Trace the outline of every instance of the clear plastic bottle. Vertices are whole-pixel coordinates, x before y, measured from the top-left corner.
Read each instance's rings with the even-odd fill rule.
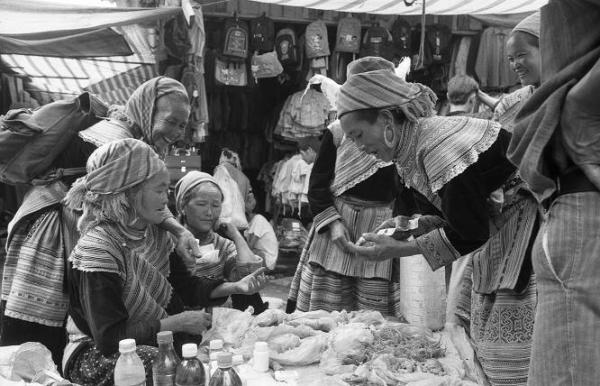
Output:
[[[209,379],[216,370],[217,370],[218,366],[218,354],[224,352],[223,343],[221,339],[210,340],[209,347],[209,352],[208,375]]]
[[[232,353],[225,352],[218,354],[218,368],[215,372],[210,379],[209,386],[243,386],[242,380],[237,373],[233,368],[233,357]]]
[[[197,345],[192,343],[188,344],[183,344],[182,351],[183,360],[177,367],[175,382],[175,386],[205,386],[206,378],[204,367],[197,357]]]
[[[136,352],[136,343],[134,339],[124,339],[119,342],[119,347],[120,355],[117,361],[114,371],[114,382],[115,386],[146,386],[146,376],[143,363]]]
[[[176,369],[180,361],[173,347],[173,333],[170,331],[162,331],[157,334],[158,349],[159,349],[157,357],[154,359],[152,368],[153,372],[153,386],[174,386],[175,384]]]

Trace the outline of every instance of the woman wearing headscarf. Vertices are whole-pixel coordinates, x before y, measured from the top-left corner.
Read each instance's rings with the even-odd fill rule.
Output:
[[[400,316],[398,278],[393,277],[392,261],[372,262],[358,259],[346,249],[345,243],[356,241],[363,233],[372,231],[384,220],[391,217],[395,199],[398,194],[396,171],[391,162],[384,162],[360,150],[354,142],[345,137],[340,124],[337,120],[324,133],[320,148],[312,170],[309,185],[308,198],[314,221],[292,282],[288,299],[288,313],[295,308],[302,311],[325,310],[329,311],[376,310],[385,315]],[[388,65],[388,71],[395,71],[392,62],[375,60],[354,61],[347,67],[349,75],[378,68],[382,63]]]
[[[252,252],[243,236],[233,224],[229,223],[220,225],[227,237],[222,236],[215,232],[215,228],[218,222],[224,198],[223,192],[216,179],[209,174],[197,171],[193,171],[188,173],[178,181],[175,191],[177,211],[181,221],[187,229],[191,231],[198,241],[202,254],[193,265],[188,265],[191,272],[197,277],[224,280],[234,284],[231,290],[225,295],[257,295],[259,290],[267,283],[263,273],[267,270],[263,266],[263,260]],[[248,305],[239,306],[234,300],[233,306],[244,311]],[[259,304],[254,313],[261,313],[266,307],[261,308]],[[238,280],[240,285],[235,285]]]
[[[431,90],[420,84],[406,82],[387,69],[380,69],[352,75],[341,88],[337,103],[343,131],[366,152],[384,161],[393,161],[403,182],[417,190],[441,211],[447,224],[409,241],[371,233],[364,235],[366,246],[346,245],[349,249],[374,261],[383,261],[396,257],[422,255],[434,270],[447,265],[463,255],[472,252],[474,269],[473,278],[473,299],[471,309],[471,336],[475,344],[476,353],[491,384],[526,384],[530,353],[535,303],[535,282],[531,272],[523,262],[529,257],[528,245],[538,209],[529,194],[520,187],[520,180],[515,178],[515,169],[505,156],[511,135],[494,122],[465,117],[433,117],[435,97]],[[490,214],[487,200],[491,193],[501,187],[506,191],[516,190],[499,215]]]
[[[538,303],[536,313],[529,381],[530,385],[597,385],[600,378],[600,346],[600,263],[599,259],[600,241],[598,230],[600,226],[600,119],[598,107],[600,96],[600,1],[552,0],[541,9],[540,53],[541,57],[541,85],[518,113],[508,156],[519,168],[520,173],[537,199],[544,206],[545,220],[540,229],[533,250],[533,264],[538,284]]]
[[[55,362],[60,363],[65,342],[64,325],[68,307],[68,297],[65,284],[65,261],[78,238],[76,223],[78,214],[63,207],[61,202],[73,181],[79,176],[85,174],[86,160],[97,147],[114,140],[125,138],[138,138],[149,144],[160,154],[164,154],[171,143],[181,136],[189,115],[189,104],[186,91],[182,84],[170,78],[160,77],[147,81],[135,90],[124,107],[113,111],[112,117],[80,132],[50,168],[56,170],[57,179],[40,186],[33,186],[27,193],[21,206],[10,224],[6,248],[7,252],[3,273],[2,292],[3,313],[0,345],[14,345],[32,341],[41,342],[51,350]],[[193,235],[177,222],[165,208],[161,226],[177,237],[177,247],[183,255],[191,258],[189,250],[198,252]],[[62,176],[60,170],[80,168],[82,172],[74,176]]]
[[[151,377],[151,363],[156,351],[156,332],[168,330],[175,333],[176,342],[195,340],[211,323],[211,315],[201,311],[184,311],[185,307],[202,308],[222,303],[230,288],[220,280],[202,279],[192,276],[179,256],[173,255],[169,258],[173,245],[167,232],[157,226],[163,221],[163,211],[167,201],[169,179],[166,167],[153,150],[143,142],[133,139],[124,139],[110,142],[94,151],[87,162],[87,175],[77,180],[69,191],[65,200],[69,207],[84,211],[78,223],[81,235],[69,259],[68,271],[70,300],[68,326],[69,339],[64,358],[64,372],[67,378],[78,384],[112,385],[114,368],[119,355],[118,348],[119,341],[126,338],[134,338],[138,346],[138,352],[145,366],[147,377]]]

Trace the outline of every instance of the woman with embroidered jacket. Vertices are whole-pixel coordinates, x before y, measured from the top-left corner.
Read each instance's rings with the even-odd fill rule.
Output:
[[[200,279],[191,275],[182,258],[175,254],[168,258],[173,245],[168,234],[156,226],[162,221],[169,183],[168,173],[165,165],[148,145],[133,138],[109,142],[90,155],[87,166],[87,175],[77,180],[67,195],[66,202],[71,208],[82,208],[83,214],[78,224],[81,235],[69,259],[69,274],[70,300],[68,329],[69,343],[65,351],[64,374],[72,381],[79,384],[112,385],[119,341],[126,338],[134,338],[138,345],[138,352],[144,363],[147,376],[151,376],[151,363],[155,353],[156,332],[168,330],[174,332],[176,340],[199,340],[199,335],[210,325],[211,315],[201,311],[184,311],[186,307],[202,308],[222,303],[229,294],[243,289],[251,293],[258,285],[258,279],[253,276],[245,278],[238,283],[225,283],[221,280]]]
[[[60,363],[65,343],[64,325],[68,308],[68,297],[64,274],[65,262],[79,237],[76,224],[79,214],[64,207],[61,203],[74,180],[85,172],[75,176],[66,176],[46,185],[32,187],[27,193],[21,206],[10,224],[6,248],[7,252],[3,273],[2,290],[3,316],[1,324],[0,345],[14,345],[38,340],[49,348],[56,363]],[[124,107],[114,108],[109,119],[103,120],[79,133],[49,169],[85,168],[87,159],[96,148],[110,141],[126,138],[138,138],[151,145],[156,152],[163,154],[168,150],[168,146],[182,136],[190,111],[187,93],[183,85],[177,81],[166,77],[156,77],[142,84],[133,92]],[[161,226],[177,237],[177,248],[188,260],[199,253],[194,237],[164,208]],[[91,110],[96,111],[92,102]],[[38,267],[44,267],[43,273]]]
[[[367,244],[360,246],[348,243],[347,247],[358,255],[377,262],[403,256],[422,255],[434,270],[443,267],[463,255],[473,252],[473,291],[482,295],[480,303],[474,301],[471,308],[471,335],[474,341],[477,355],[491,384],[526,384],[536,298],[535,280],[524,261],[529,258],[529,243],[536,218],[537,208],[529,193],[523,190],[515,177],[515,168],[505,156],[511,135],[495,122],[464,117],[433,117],[435,97],[431,90],[420,84],[406,82],[387,68],[352,75],[341,88],[337,102],[339,116],[344,133],[367,152],[386,162],[393,161],[403,182],[421,193],[442,212],[447,224],[409,241],[371,233],[363,235]],[[487,204],[488,195],[500,187],[513,193],[499,215],[490,215]]]

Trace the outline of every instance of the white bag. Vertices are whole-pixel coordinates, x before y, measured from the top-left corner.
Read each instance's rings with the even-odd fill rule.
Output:
[[[219,218],[219,223],[231,223],[239,229],[244,229],[248,228],[248,223],[245,214],[245,203],[238,185],[228,172],[226,167],[220,165],[215,168],[214,176],[223,191],[224,197],[221,214]]]

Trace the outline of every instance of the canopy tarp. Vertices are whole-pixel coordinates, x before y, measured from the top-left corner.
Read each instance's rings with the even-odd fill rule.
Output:
[[[419,15],[422,11],[422,1],[426,1],[426,13],[435,15],[482,14],[510,14],[536,11],[548,2],[548,0],[418,0],[408,7],[403,0],[250,0],[256,2],[287,6],[307,7],[315,9],[354,13],[363,13],[397,15]]]
[[[162,18],[169,18],[181,12],[181,8],[116,8],[88,7],[75,3],[71,4],[39,2],[34,0],[1,0],[0,5],[0,52],[4,54],[18,54],[62,57],[111,56],[124,56],[132,54],[128,44],[122,36],[111,29],[113,27],[150,22]]]

